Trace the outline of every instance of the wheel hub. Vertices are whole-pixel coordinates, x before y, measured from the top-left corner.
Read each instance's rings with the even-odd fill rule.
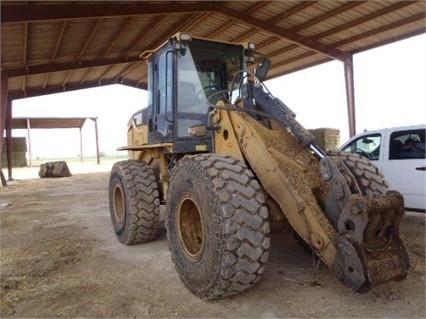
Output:
[[[203,220],[197,200],[189,194],[184,194],[179,203],[177,212],[178,234],[180,243],[187,258],[193,262],[199,261],[204,251],[205,239],[203,223]]]
[[[125,215],[125,205],[124,194],[121,185],[117,185],[114,187],[113,196],[113,201],[114,215],[116,220],[119,225],[121,225],[124,223]]]

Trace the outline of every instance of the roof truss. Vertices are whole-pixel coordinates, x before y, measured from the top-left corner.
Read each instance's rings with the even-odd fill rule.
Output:
[[[1,2],[1,21],[3,32],[22,32],[12,39],[17,51],[10,51],[6,37],[2,36],[2,71],[6,72],[9,79],[9,90],[13,99],[114,83],[122,83],[146,89],[147,70],[138,55],[145,50],[156,47],[177,31],[191,31],[195,35],[232,42],[251,41],[254,37],[258,50],[273,60],[272,78],[334,59],[345,62],[352,54],[400,39],[425,32],[425,3],[421,1],[400,1],[390,0],[385,2],[357,1],[303,1],[295,2],[261,1],[244,2],[238,1],[206,1],[180,2],[174,1],[140,2],[124,1],[120,3],[106,1],[94,2],[21,2]],[[49,28],[57,28],[50,45],[40,48],[40,28]],[[93,47],[99,38],[105,39],[101,46]],[[283,27],[283,22],[291,23],[292,27]],[[80,46],[71,50],[73,41]],[[307,35],[318,28],[319,32]],[[82,31],[80,38],[74,35]],[[86,26],[81,31],[77,27]],[[268,13],[268,19],[263,18]]]

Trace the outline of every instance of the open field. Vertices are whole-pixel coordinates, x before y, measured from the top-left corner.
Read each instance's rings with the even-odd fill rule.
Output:
[[[10,182],[8,187],[0,188],[1,248],[1,288],[0,317],[5,318],[145,318],[149,317],[186,318],[419,318],[425,318],[425,214],[408,212],[404,218],[401,229],[402,237],[410,252],[412,267],[406,280],[385,284],[364,295],[353,293],[334,278],[333,274],[325,265],[321,265],[315,272],[312,268],[312,257],[305,253],[290,234],[272,234],[271,239],[272,244],[268,266],[261,280],[249,291],[231,298],[215,301],[201,301],[186,290],[174,269],[164,232],[153,242],[135,246],[123,246],[116,239],[111,226],[108,205],[108,173],[113,162],[105,161],[102,165],[91,164],[69,163],[73,177],[57,179],[40,179],[37,174],[38,168],[14,169],[15,181]]]

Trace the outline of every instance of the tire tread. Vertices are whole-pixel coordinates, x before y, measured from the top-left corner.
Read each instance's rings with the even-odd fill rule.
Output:
[[[118,238],[123,244],[130,245],[148,242],[155,238],[160,228],[159,221],[159,194],[157,182],[154,174],[150,166],[144,162],[133,160],[126,160],[115,163],[111,171],[110,184],[110,192],[112,187],[111,183],[114,172],[121,178],[123,185],[127,192],[126,201],[126,223],[125,227],[129,228],[124,231],[123,236],[118,236]],[[111,218],[113,218],[112,206],[110,197],[110,202]]]
[[[217,195],[219,211],[217,218],[221,220],[222,227],[217,236],[223,239],[223,250],[215,284],[206,291],[201,292],[192,288],[185,278],[184,272],[177,265],[176,268],[182,280],[191,292],[197,295],[202,299],[215,299],[236,294],[248,289],[259,280],[265,268],[269,256],[268,251],[270,245],[269,232],[269,217],[262,189],[249,168],[242,162],[231,157],[213,154],[201,154],[203,155],[187,156],[179,162],[175,170],[179,170],[183,166],[197,166],[206,175],[206,179],[210,181],[212,190]],[[170,190],[173,191],[174,180],[176,175],[172,173]],[[173,256],[173,243],[170,243],[170,229],[168,229],[169,245]],[[172,259],[176,262],[176,258]]]

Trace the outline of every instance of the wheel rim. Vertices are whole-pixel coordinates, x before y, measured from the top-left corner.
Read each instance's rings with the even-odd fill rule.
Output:
[[[190,261],[195,262],[199,261],[204,251],[205,239],[202,215],[197,200],[189,194],[184,194],[179,203],[177,217],[178,230],[179,240],[183,249],[183,252]]]
[[[113,199],[114,211],[114,215],[117,222],[120,226],[124,224],[125,214],[125,207],[124,194],[121,185],[116,185],[114,188]]]

